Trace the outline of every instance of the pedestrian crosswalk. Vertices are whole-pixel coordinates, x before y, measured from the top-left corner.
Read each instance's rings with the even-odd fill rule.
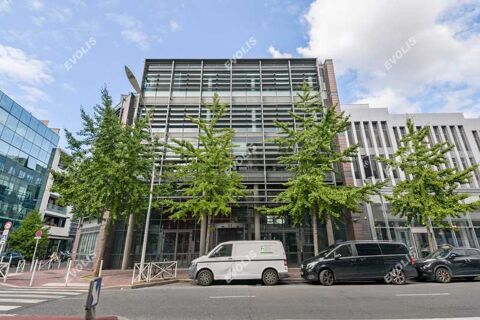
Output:
[[[49,300],[53,300],[85,294],[88,290],[80,289],[54,288],[48,287],[50,288],[0,288],[0,314],[10,313],[20,308],[48,301]]]

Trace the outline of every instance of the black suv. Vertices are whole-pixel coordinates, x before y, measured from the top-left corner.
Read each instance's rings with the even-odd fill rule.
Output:
[[[423,260],[416,263],[416,267],[419,274],[419,279],[424,280],[428,279],[437,281],[442,283],[446,283],[450,282],[452,278],[465,278],[469,280],[474,280],[476,276],[480,276],[480,250],[471,248],[456,248],[449,246],[443,246],[428,256]]]
[[[5,252],[0,254],[0,261],[7,263],[11,260],[9,259],[12,258],[11,263],[12,266],[17,266],[19,262],[19,261],[24,260],[24,259],[23,255],[20,252],[14,251],[10,252]]]
[[[408,278],[413,278],[417,276],[417,272],[413,266],[414,262],[413,258],[410,254],[408,248],[402,243],[394,242],[368,241],[350,241],[331,246],[315,257],[305,260],[301,266],[301,276],[308,281],[318,281],[324,285],[331,285],[336,281],[345,281],[372,280],[398,284],[404,284]]]

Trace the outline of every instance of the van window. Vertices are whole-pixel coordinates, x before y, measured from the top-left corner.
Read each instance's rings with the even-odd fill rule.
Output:
[[[343,257],[351,257],[352,255],[352,250],[350,245],[343,245],[339,247],[335,250],[335,255],[338,254],[339,254]]]
[[[379,245],[375,243],[363,243],[361,244],[356,244],[356,245],[358,256],[364,256],[381,255],[381,253]]]
[[[457,256],[461,257],[462,256],[467,256],[467,252],[466,254],[465,250],[461,249],[456,249],[451,252]]]
[[[480,250],[472,249],[467,249],[465,250],[468,255],[473,256],[480,256]]]
[[[402,244],[388,243],[381,243],[380,246],[383,255],[390,255],[407,254],[409,253],[407,248],[403,245]]]
[[[210,255],[210,257],[230,257],[232,253],[232,244],[226,244],[221,246]]]

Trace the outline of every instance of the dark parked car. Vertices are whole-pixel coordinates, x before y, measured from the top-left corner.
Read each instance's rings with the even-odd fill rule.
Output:
[[[19,252],[15,251],[10,251],[12,252],[5,252],[0,254],[0,260],[1,262],[3,257],[3,262],[9,263],[10,257],[12,257],[11,265],[13,266],[17,266],[19,261],[24,259],[23,255]]]
[[[404,284],[408,278],[412,278],[417,276],[417,272],[413,266],[414,261],[407,247],[402,243],[392,242],[368,241],[350,241],[331,246],[318,255],[303,262],[301,266],[301,276],[308,281],[318,281],[324,285],[331,285],[337,281],[346,281],[371,280],[397,284]]]
[[[428,256],[423,260],[417,262],[415,266],[419,274],[419,279],[423,280],[428,279],[443,283],[448,283],[454,278],[465,278],[469,280],[473,280],[480,275],[480,250],[471,248],[456,248],[449,246],[443,246]]]

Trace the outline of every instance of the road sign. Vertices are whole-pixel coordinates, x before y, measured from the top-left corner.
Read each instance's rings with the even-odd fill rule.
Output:
[[[35,238],[33,239],[41,239],[41,238],[43,234],[42,230],[39,230],[35,232]]]
[[[4,224],[4,229],[7,230],[9,230],[11,228],[12,224],[12,222],[8,221]]]
[[[100,295],[100,291],[101,287],[102,277],[98,277],[90,281],[89,291],[87,296],[86,309],[87,310],[89,310],[93,308],[98,305]]]

